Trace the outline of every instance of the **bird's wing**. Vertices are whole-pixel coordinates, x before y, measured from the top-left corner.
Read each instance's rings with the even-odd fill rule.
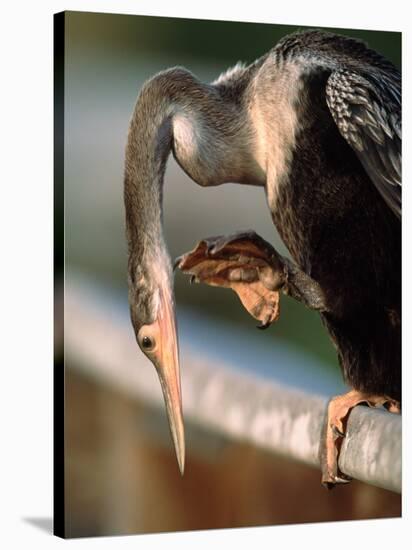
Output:
[[[401,103],[400,88],[389,79],[382,76],[380,80],[367,79],[355,72],[340,70],[332,73],[328,79],[326,89],[326,100],[334,120],[342,136],[355,151],[365,170],[388,205],[400,219],[401,213]]]

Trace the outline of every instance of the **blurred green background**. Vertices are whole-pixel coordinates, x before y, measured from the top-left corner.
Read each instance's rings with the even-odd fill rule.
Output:
[[[264,24],[206,21],[140,16],[66,12],[65,57],[65,247],[66,281],[74,272],[85,275],[92,284],[117,291],[126,300],[126,246],[124,230],[123,185],[123,164],[128,124],[141,85],[156,72],[175,65],[183,65],[204,81],[211,81],[238,61],[251,62],[271,49],[281,37],[304,27]],[[271,220],[263,189],[229,184],[209,189],[197,187],[170,157],[165,178],[164,211],[165,234],[172,258],[190,249],[200,238],[252,228],[281,252],[286,253]],[[176,277],[175,287],[178,312],[186,309],[207,315],[210,323],[224,320],[242,336],[249,330],[255,346],[272,343],[274,349],[281,343],[315,361],[341,385],[336,353],[317,315],[282,295],[280,320],[270,330],[257,334],[254,321],[242,307],[233,292],[192,284],[179,273]],[[78,483],[87,483],[89,469],[80,460],[84,454],[84,418],[91,413],[86,404],[94,402],[96,390],[76,377],[74,368],[68,391],[74,387],[67,405],[77,409],[68,410],[71,439],[67,450],[71,454],[68,482],[73,494],[80,490]],[[250,520],[248,515],[238,521],[220,519],[203,523],[149,523],[118,528],[122,532],[247,525],[360,517],[373,517],[398,512],[399,500],[387,511],[383,505],[378,511],[355,513],[344,497],[347,508],[331,517],[324,506],[318,518],[299,513],[291,508],[290,517],[261,514]],[[327,29],[366,40],[369,45],[400,66],[401,34],[392,32]],[[74,535],[113,533],[116,529],[104,528],[108,521],[88,518],[86,510],[99,506],[86,498],[87,506],[73,496],[70,506],[70,532]],[[81,402],[84,412],[77,418]],[[276,366],[272,367],[276,378]],[[127,315],[127,306],[122,303]]]

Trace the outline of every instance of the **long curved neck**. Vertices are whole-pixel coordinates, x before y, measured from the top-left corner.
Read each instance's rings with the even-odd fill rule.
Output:
[[[131,119],[126,150],[124,181],[124,197],[126,213],[126,226],[129,248],[129,261],[142,262],[147,254],[155,254],[164,248],[162,226],[162,192],[164,175],[167,159],[172,147],[172,140],[171,117],[174,105],[161,94],[159,82],[154,79],[144,86],[139,96]]]
[[[189,72],[182,69],[172,69],[156,76],[144,86],[140,94],[131,120],[126,151],[124,182],[124,196],[126,211],[126,225],[129,249],[129,299],[132,321],[137,338],[142,329],[155,331],[156,346],[151,357],[158,371],[163,388],[172,434],[181,470],[184,462],[184,444],[176,328],[170,259],[164,242],[162,220],[162,200],[164,175],[168,154],[173,150],[176,159],[195,181],[203,185],[222,183],[231,179],[231,175],[242,177],[244,151],[248,151],[246,139],[240,149],[235,141],[244,139],[243,124],[236,124],[236,110],[233,105],[235,101],[226,101],[217,86],[200,84]],[[233,166],[230,173],[225,172],[224,166]]]
[[[248,126],[242,115],[246,111],[233,101],[226,101],[215,86],[200,83],[190,72],[180,68],[174,68],[158,74],[145,84],[139,95],[130,125],[126,153],[124,188],[127,233],[129,245],[129,269],[140,263],[148,263],[147,255],[156,258],[167,251],[163,240],[162,217],[162,195],[164,175],[167,159],[172,149],[178,163],[199,185],[215,185],[228,181],[246,182],[252,163],[248,149]]]

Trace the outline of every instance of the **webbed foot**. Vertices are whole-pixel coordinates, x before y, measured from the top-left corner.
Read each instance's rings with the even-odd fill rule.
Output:
[[[279,290],[286,281],[286,271],[281,257],[271,245],[254,232],[254,230],[238,232],[227,236],[220,236],[207,238],[200,241],[193,250],[176,259],[175,264],[183,273],[191,275],[191,282],[201,282],[214,286],[230,288],[235,291],[246,309],[254,318],[260,321],[258,328],[266,328],[279,318]]]
[[[328,308],[325,296],[318,282],[313,279],[287,258],[282,256],[266,241],[252,230],[248,230],[225,236],[212,237],[201,240],[193,250],[177,258],[174,267],[179,267],[183,272],[191,275],[191,282],[203,282],[211,285],[232,288],[238,295],[243,304],[250,314],[261,322],[258,328],[266,328],[279,317],[279,291],[292,297],[312,310],[327,312]]]
[[[366,404],[371,407],[384,406],[388,411],[400,414],[401,409],[399,402],[387,396],[376,395],[355,390],[351,390],[350,392],[333,398],[329,401],[323,432],[320,444],[320,451],[319,455],[322,474],[322,484],[329,489],[333,488],[336,484],[349,482],[351,478],[340,471],[338,463],[339,459],[339,455],[343,439],[346,435],[347,424],[350,412],[354,407],[360,404]]]

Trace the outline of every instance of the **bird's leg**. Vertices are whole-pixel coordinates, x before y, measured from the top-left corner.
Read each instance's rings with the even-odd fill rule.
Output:
[[[337,483],[347,483],[352,479],[340,471],[338,463],[339,459],[339,454],[343,439],[346,435],[347,422],[351,410],[356,406],[360,404],[366,404],[371,407],[384,406],[388,411],[399,414],[401,410],[399,402],[386,395],[377,395],[356,390],[351,390],[348,393],[334,397],[329,401],[319,451],[319,456],[322,473],[322,484],[329,489],[333,488]]]
[[[283,293],[289,295],[309,308],[314,310],[326,312],[327,308],[325,297],[323,292],[319,284],[307,274],[301,270],[292,262],[286,258],[282,257],[283,262],[286,275],[286,279],[282,288]]]
[[[313,310],[326,311],[325,300],[319,284],[295,266],[292,262],[278,254],[272,245],[251,230],[225,236],[213,237],[201,240],[193,250],[177,258],[174,266],[191,275],[191,281],[202,282],[215,286],[221,286],[231,288],[237,293],[243,304],[252,316],[261,321],[259,328],[266,328],[279,317],[279,291],[291,296]]]

